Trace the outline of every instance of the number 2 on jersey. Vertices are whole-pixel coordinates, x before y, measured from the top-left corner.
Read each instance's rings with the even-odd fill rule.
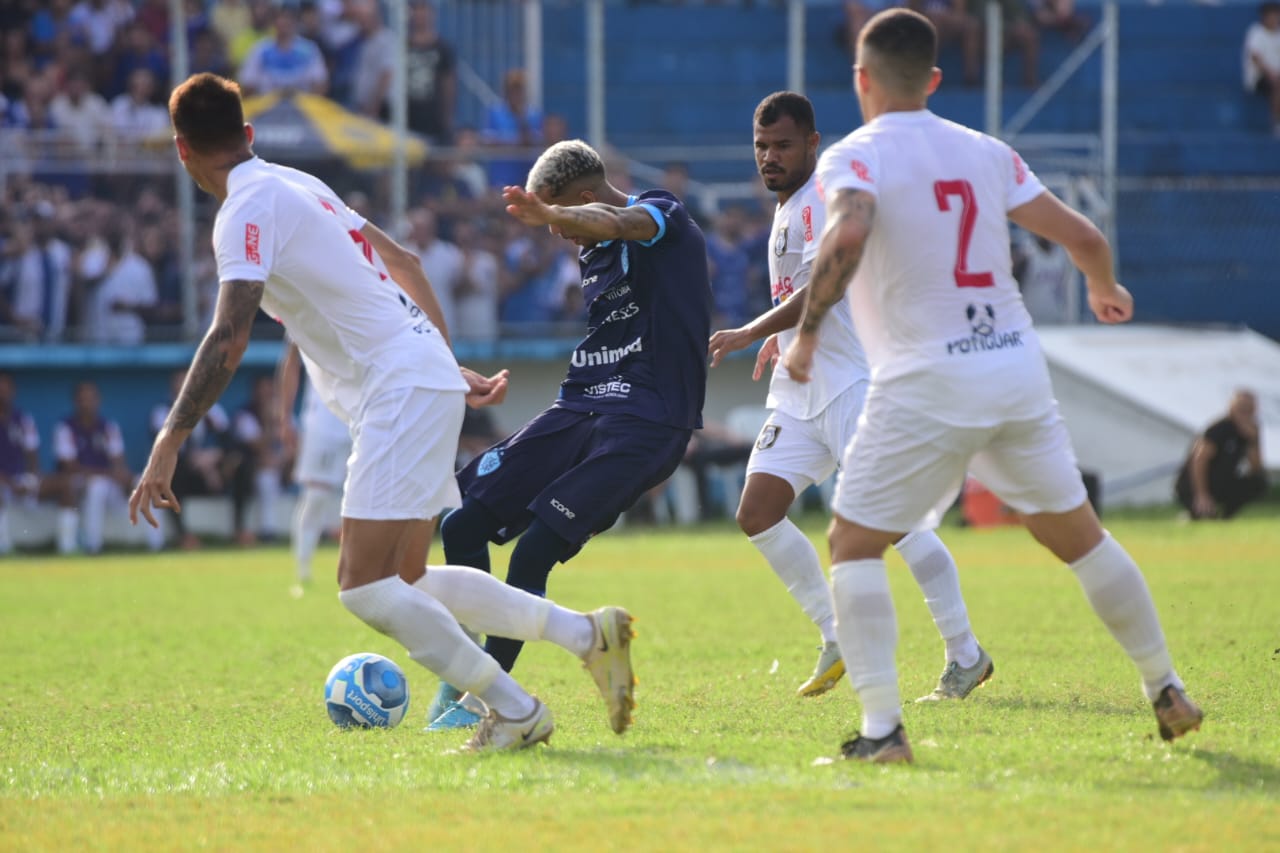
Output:
[[[954,278],[958,287],[990,287],[994,285],[994,278],[991,272],[972,272],[967,267],[967,256],[977,214],[977,204],[972,185],[966,180],[948,180],[934,182],[935,195],[939,211],[950,212],[951,205],[948,199],[953,196],[959,196],[961,203],[957,255],[954,270]]]

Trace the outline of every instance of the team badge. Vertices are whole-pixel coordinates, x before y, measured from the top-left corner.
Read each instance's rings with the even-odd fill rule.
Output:
[[[977,335],[986,336],[993,334],[995,327],[995,313],[993,307],[989,304],[977,306],[969,304],[966,309],[966,316],[969,321],[972,332]]]
[[[779,229],[777,236],[775,239],[773,249],[776,256],[780,257],[786,254],[788,246],[788,228],[784,227]]]
[[[501,463],[501,451],[497,450],[488,450],[481,458],[477,468],[477,476],[483,476],[491,473],[500,467]]]
[[[766,424],[760,434],[755,445],[756,449],[762,451],[766,450],[774,445],[780,432],[780,426],[773,424]]]

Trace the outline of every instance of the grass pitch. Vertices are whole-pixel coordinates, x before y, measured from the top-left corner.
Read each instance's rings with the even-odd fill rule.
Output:
[[[228,850],[433,849],[424,845],[456,844],[462,850],[1154,849],[1275,850],[1280,841],[1280,524],[1255,516],[1226,524],[1182,525],[1159,519],[1112,523],[1112,530],[1144,567],[1180,671],[1208,715],[1202,731],[1164,745],[1131,665],[1092,615],[1073,577],[1018,529],[941,531],[958,559],[973,625],[996,662],[996,678],[963,703],[905,707],[917,764],[881,768],[829,761],[859,718],[847,683],[817,700],[794,697],[816,656],[815,632],[745,538],[727,527],[610,533],[551,576],[551,596],[574,608],[623,603],[639,618],[634,656],[640,680],[636,726],[621,739],[609,731],[602,703],[576,659],[547,644],[528,647],[515,672],[557,715],[552,745],[520,754],[476,757],[443,754],[466,737],[420,731],[436,680],[341,608],[328,577],[298,600],[287,595],[293,569],[286,550],[107,556],[94,559],[12,558],[0,562],[0,647],[11,667],[0,726],[0,850]],[[413,695],[408,718],[396,730],[341,732],[328,722],[321,700],[324,676],[338,658],[361,649],[382,652],[405,666]],[[899,674],[907,702],[931,689],[943,665],[941,644],[908,572],[890,557],[900,627]],[[821,547],[823,519],[806,524]],[[337,552],[317,556],[322,576]]]

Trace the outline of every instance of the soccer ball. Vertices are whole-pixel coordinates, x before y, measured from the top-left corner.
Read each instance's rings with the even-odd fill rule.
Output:
[[[357,653],[343,658],[332,668],[325,682],[324,698],[329,717],[338,727],[394,727],[405,717],[409,702],[409,689],[404,673],[394,661],[375,653]]]

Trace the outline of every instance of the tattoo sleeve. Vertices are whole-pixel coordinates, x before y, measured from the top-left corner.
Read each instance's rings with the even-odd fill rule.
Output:
[[[637,206],[622,208],[600,203],[583,205],[565,206],[558,209],[557,223],[570,232],[599,240],[625,239],[630,240],[648,240],[657,234],[658,226],[646,208]]]
[[[865,191],[845,189],[838,191],[829,208],[830,217],[815,260],[809,285],[805,290],[808,295],[799,328],[802,333],[816,333],[827,313],[844,295],[848,284],[856,270],[872,226],[875,210],[875,197]]]
[[[213,322],[197,350],[182,388],[165,422],[165,430],[188,432],[195,427],[225,390],[242,358],[249,339],[251,327],[262,300],[264,283],[242,280],[230,280],[221,283]]]

